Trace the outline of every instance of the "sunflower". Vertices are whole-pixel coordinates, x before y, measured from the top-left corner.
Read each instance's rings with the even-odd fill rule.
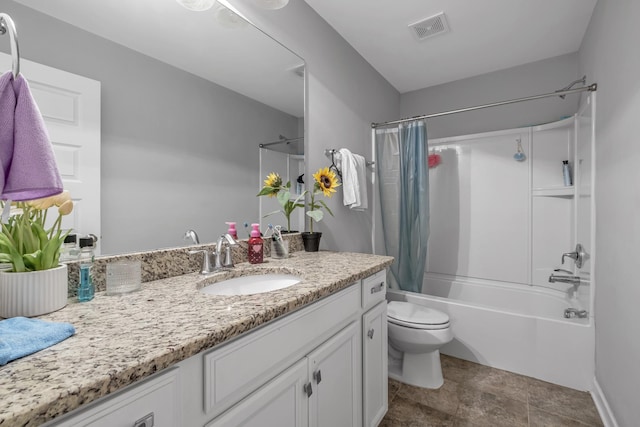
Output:
[[[320,189],[326,197],[331,197],[332,193],[336,192],[335,186],[336,188],[340,185],[337,178],[335,173],[328,167],[326,167],[318,170],[313,176]]]
[[[282,179],[277,173],[271,172],[264,181],[264,187],[271,190],[266,193],[269,197],[273,197],[277,194],[279,190],[282,185]]]

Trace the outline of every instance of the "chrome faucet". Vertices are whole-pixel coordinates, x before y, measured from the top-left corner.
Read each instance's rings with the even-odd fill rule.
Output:
[[[193,244],[198,245],[200,244],[199,239],[197,234],[194,230],[190,229],[191,230],[186,231],[184,236],[184,240],[191,240]]]
[[[568,308],[564,310],[564,317],[567,318],[574,318],[576,317],[580,318],[584,318],[588,317],[588,313],[586,310],[582,310],[574,308]]]
[[[224,234],[219,237],[216,244],[216,248],[213,254],[215,257],[214,270],[219,270],[223,268],[233,268],[234,266],[232,256],[232,247],[238,244],[234,238],[229,234]],[[227,244],[225,253],[223,253],[223,247],[226,242]]]
[[[203,255],[203,260],[201,268],[200,274],[209,274],[212,272],[210,260],[210,254],[209,250],[205,249],[200,249],[202,250],[192,250],[187,253],[191,254],[189,255],[202,253]]]
[[[549,277],[548,281],[550,282],[548,283],[565,283],[574,285],[574,287],[576,287],[580,285],[580,277],[578,276],[568,276],[556,275],[552,273]]]

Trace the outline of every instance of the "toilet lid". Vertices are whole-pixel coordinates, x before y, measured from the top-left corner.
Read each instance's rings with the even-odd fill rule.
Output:
[[[388,320],[393,323],[414,328],[427,329],[440,329],[448,326],[449,321],[449,317],[446,313],[433,309],[411,303],[405,302],[392,301],[388,303]]]

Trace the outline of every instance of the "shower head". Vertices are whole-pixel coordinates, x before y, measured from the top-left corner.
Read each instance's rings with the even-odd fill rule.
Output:
[[[568,85],[560,89],[555,91],[556,92],[560,92],[568,90],[578,83],[582,83],[582,85],[586,85],[586,75],[579,79],[574,81]],[[565,99],[566,95],[559,95],[560,98]]]

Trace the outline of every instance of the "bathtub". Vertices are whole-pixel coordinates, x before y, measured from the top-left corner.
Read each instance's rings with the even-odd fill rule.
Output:
[[[564,309],[571,307],[580,308],[575,299],[570,300],[566,292],[515,284],[497,283],[477,279],[442,277],[425,275],[422,294],[389,289],[387,296],[388,301],[406,301],[440,310],[449,314],[454,340],[441,349],[441,353],[580,390],[590,391],[593,385],[595,364],[594,357],[595,336],[592,318],[564,319]]]

